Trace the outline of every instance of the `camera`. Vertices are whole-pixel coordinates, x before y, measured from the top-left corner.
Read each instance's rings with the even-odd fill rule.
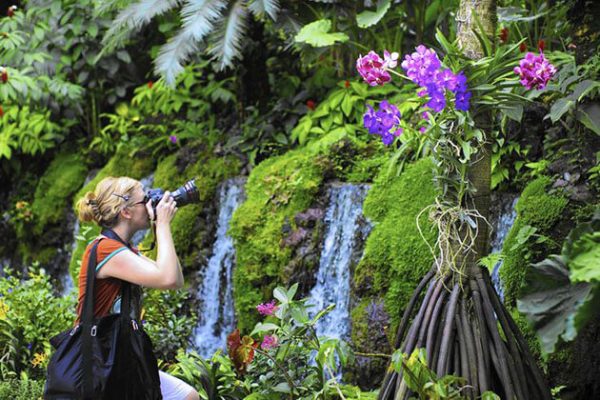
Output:
[[[199,202],[199,194],[198,189],[195,183],[195,179],[192,179],[169,194],[171,196],[179,207],[192,203]],[[165,192],[163,189],[157,188],[152,188],[147,191],[145,201],[150,200],[156,216],[156,207],[162,198]]]

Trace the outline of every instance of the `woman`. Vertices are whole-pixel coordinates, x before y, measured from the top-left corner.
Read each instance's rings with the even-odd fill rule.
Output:
[[[174,246],[170,224],[177,210],[176,203],[167,191],[156,207],[156,217],[150,201],[145,196],[142,184],[138,181],[127,177],[107,177],[98,183],[94,192],[88,192],[78,203],[79,219],[84,222],[94,221],[103,229],[97,250],[95,318],[120,311],[120,296],[121,280],[145,287],[161,289],[177,289],[183,287],[183,276]],[[159,371],[161,391],[164,400],[198,400],[199,396],[196,390],[186,383],[164,372]],[[150,227],[151,221],[156,221],[157,260],[154,261],[140,254],[128,243],[134,233]],[[87,246],[82,259],[79,281],[79,292],[76,324],[79,323],[85,294],[87,262],[94,241]],[[138,317],[142,306],[138,304],[133,311]]]

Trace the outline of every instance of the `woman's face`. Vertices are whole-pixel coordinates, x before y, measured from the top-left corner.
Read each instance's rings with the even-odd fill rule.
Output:
[[[136,230],[147,229],[150,225],[149,215],[144,202],[145,194],[144,190],[141,188],[137,188],[134,192],[131,197],[130,204],[127,208],[131,216],[130,222]]]

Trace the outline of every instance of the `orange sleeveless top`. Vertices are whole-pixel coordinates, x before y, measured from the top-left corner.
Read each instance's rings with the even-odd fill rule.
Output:
[[[121,288],[121,280],[114,278],[106,278],[102,279],[96,278],[95,289],[96,295],[94,309],[94,314],[95,318],[102,317],[108,315],[115,301],[120,294]],[[111,258],[122,251],[129,251],[128,247],[116,240],[104,237],[100,242],[97,248],[97,261],[96,272]],[[79,280],[79,291],[75,325],[79,324],[81,316],[86,288],[87,266],[92,247],[96,243],[98,239],[96,239],[87,246],[82,259]],[[133,251],[137,254],[137,249],[133,248]]]

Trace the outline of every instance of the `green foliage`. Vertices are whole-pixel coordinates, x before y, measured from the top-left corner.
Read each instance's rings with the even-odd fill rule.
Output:
[[[10,380],[0,381],[0,398],[4,399],[21,400],[25,400],[42,399],[45,382],[40,380],[21,379],[23,380]]]
[[[66,131],[67,126],[64,122],[60,125],[54,122],[50,118],[50,111],[36,111],[27,106],[21,107],[11,105],[0,119],[0,159],[4,158],[9,159],[12,157],[14,151],[30,155],[38,155],[56,146],[57,142],[62,139]]]
[[[252,14],[258,18],[268,15],[271,19],[275,19],[279,10],[277,2],[260,0],[253,0],[248,3],[241,1],[214,0],[199,3],[191,2],[185,3],[181,8],[180,13],[183,23],[181,28],[175,32],[168,42],[161,47],[160,52],[155,61],[156,66],[155,71],[163,76],[169,85],[174,84],[176,76],[183,71],[183,64],[196,50],[199,44],[205,45],[208,53],[218,60],[218,68],[222,70],[233,66],[234,59],[239,58],[241,53],[241,42],[246,30],[245,20]],[[159,4],[148,0],[143,0],[128,5],[118,13],[103,39],[103,48],[100,56],[124,46],[128,38],[154,18],[170,11],[180,4],[175,1],[166,1]],[[123,5],[115,0],[97,8],[97,14],[105,14]]]
[[[295,41],[299,43],[306,43],[314,47],[318,47],[329,46],[337,42],[346,42],[349,38],[345,33],[335,32],[329,32],[332,24],[330,19],[322,19],[310,23],[302,27],[302,28],[295,37]]]
[[[188,343],[187,338],[191,335],[194,328],[197,324],[197,317],[195,313],[188,313],[187,306],[191,300],[189,291],[183,290],[173,291],[155,290],[146,290],[144,296],[144,312],[142,317],[144,324],[144,328],[151,338],[154,346],[154,350],[157,357],[163,360],[170,361],[174,359],[179,349],[187,348]]]
[[[353,361],[353,354],[347,344],[342,340],[317,336],[315,326],[318,320],[334,308],[334,304],[323,310],[316,310],[309,313],[308,299],[293,300],[299,285],[295,284],[288,289],[277,287],[272,294],[277,300],[276,311],[262,323],[258,323],[250,335],[254,337],[261,336],[275,338],[275,346],[270,348],[263,347],[265,340],[260,348],[255,348],[256,356],[249,366],[245,378],[247,382],[257,382],[252,389],[255,394],[269,398],[277,395],[297,399],[331,399],[340,390],[335,374],[339,366],[344,367]],[[309,363],[313,355],[315,363]]]
[[[395,371],[402,372],[404,381],[407,385],[419,397],[411,397],[411,399],[429,399],[433,400],[452,399],[460,400],[469,398],[461,393],[466,383],[464,378],[451,375],[439,377],[427,365],[425,349],[416,348],[410,356],[402,353],[398,349],[392,356],[392,365]],[[498,400],[501,398],[492,392],[487,391],[480,397],[484,400]]]
[[[561,255],[551,255],[546,259],[533,265],[527,276],[527,285],[524,296],[518,300],[519,310],[527,315],[528,319],[533,323],[541,342],[545,354],[553,352],[559,337],[567,341],[573,340],[584,325],[595,316],[600,294],[600,277],[598,273],[600,242],[600,210],[597,210],[590,221],[580,224],[569,233],[563,245]]]
[[[392,85],[382,86],[367,91],[368,86],[361,82],[349,82],[346,88],[346,82],[338,82],[338,88],[332,90],[325,100],[318,105],[315,110],[302,117],[291,133],[291,140],[302,145],[309,143],[328,134],[335,134],[344,132],[352,136],[357,137],[357,131],[363,132],[362,119],[365,109],[365,100],[370,99],[379,99],[385,97],[390,98],[390,101],[398,100],[403,94],[406,98],[406,92],[401,92]],[[400,107],[401,112],[409,111],[410,102],[405,102]]]
[[[553,124],[561,120],[566,120],[570,125],[574,120],[600,136],[600,120],[597,115],[600,108],[600,103],[597,99],[600,92],[600,81],[596,80],[597,73],[592,65],[600,62],[592,57],[587,63],[577,66],[573,56],[559,52],[554,52],[549,55],[551,60],[556,59],[562,64],[557,76],[545,89],[543,93],[552,105],[549,112],[545,118],[550,118]],[[533,96],[540,95],[534,93]]]
[[[560,218],[564,209],[569,201],[562,194],[550,194],[546,192],[546,187],[552,182],[549,177],[542,176],[531,182],[523,191],[516,205],[517,217],[506,238],[502,251],[504,262],[500,272],[500,277],[503,284],[506,304],[513,305],[518,297],[524,284],[524,278],[529,266],[539,254],[545,254],[557,246],[554,241],[543,239],[543,236],[548,236],[553,226]]]
[[[391,318],[391,326],[397,326],[401,316],[401,312],[405,307],[414,289],[426,271],[431,267],[434,257],[430,249],[436,238],[436,232],[427,220],[427,215],[421,213],[425,207],[429,206],[434,200],[436,193],[432,183],[432,162],[428,159],[423,159],[409,165],[399,176],[388,173],[388,169],[384,166],[376,177],[363,205],[364,213],[375,225],[366,242],[363,257],[356,268],[354,276],[354,285],[361,297],[385,295],[385,308]],[[420,228],[425,240],[421,237]]]
[[[65,218],[65,209],[69,209],[69,203],[72,195],[83,185],[87,172],[87,167],[84,161],[80,155],[67,152],[63,152],[56,156],[50,164],[38,183],[32,205],[32,211],[35,217],[35,224],[34,233],[40,235],[47,224],[56,224]]]
[[[105,124],[90,144],[90,149],[95,149],[102,153],[113,153],[119,143],[131,143],[143,150],[151,151],[154,158],[161,153],[178,147],[187,141],[197,139],[212,140],[215,135],[215,117],[212,112],[214,106],[229,105],[235,102],[235,97],[231,90],[232,78],[216,79],[214,73],[207,71],[208,62],[188,66],[178,77],[174,88],[166,84],[163,79],[137,87],[130,104],[120,103],[116,108],[115,113],[104,113],[99,115],[105,119]],[[175,136],[176,144],[171,141]]]
[[[53,291],[54,285],[44,272],[31,268],[27,279],[21,280],[7,271],[8,275],[0,280],[0,356],[3,360],[0,369],[0,380],[32,378],[37,379],[44,377],[48,359],[52,351],[49,339],[60,332],[72,326],[75,318],[73,311],[75,307],[75,299],[71,295],[59,297],[55,296]]]
[[[201,399],[206,400],[235,400],[243,398],[247,399],[251,389],[245,383],[238,379],[234,366],[230,358],[223,356],[219,350],[208,360],[204,360],[195,352],[187,352],[180,350],[177,355],[177,362],[168,366],[166,370],[168,373],[185,381],[198,390]]]

